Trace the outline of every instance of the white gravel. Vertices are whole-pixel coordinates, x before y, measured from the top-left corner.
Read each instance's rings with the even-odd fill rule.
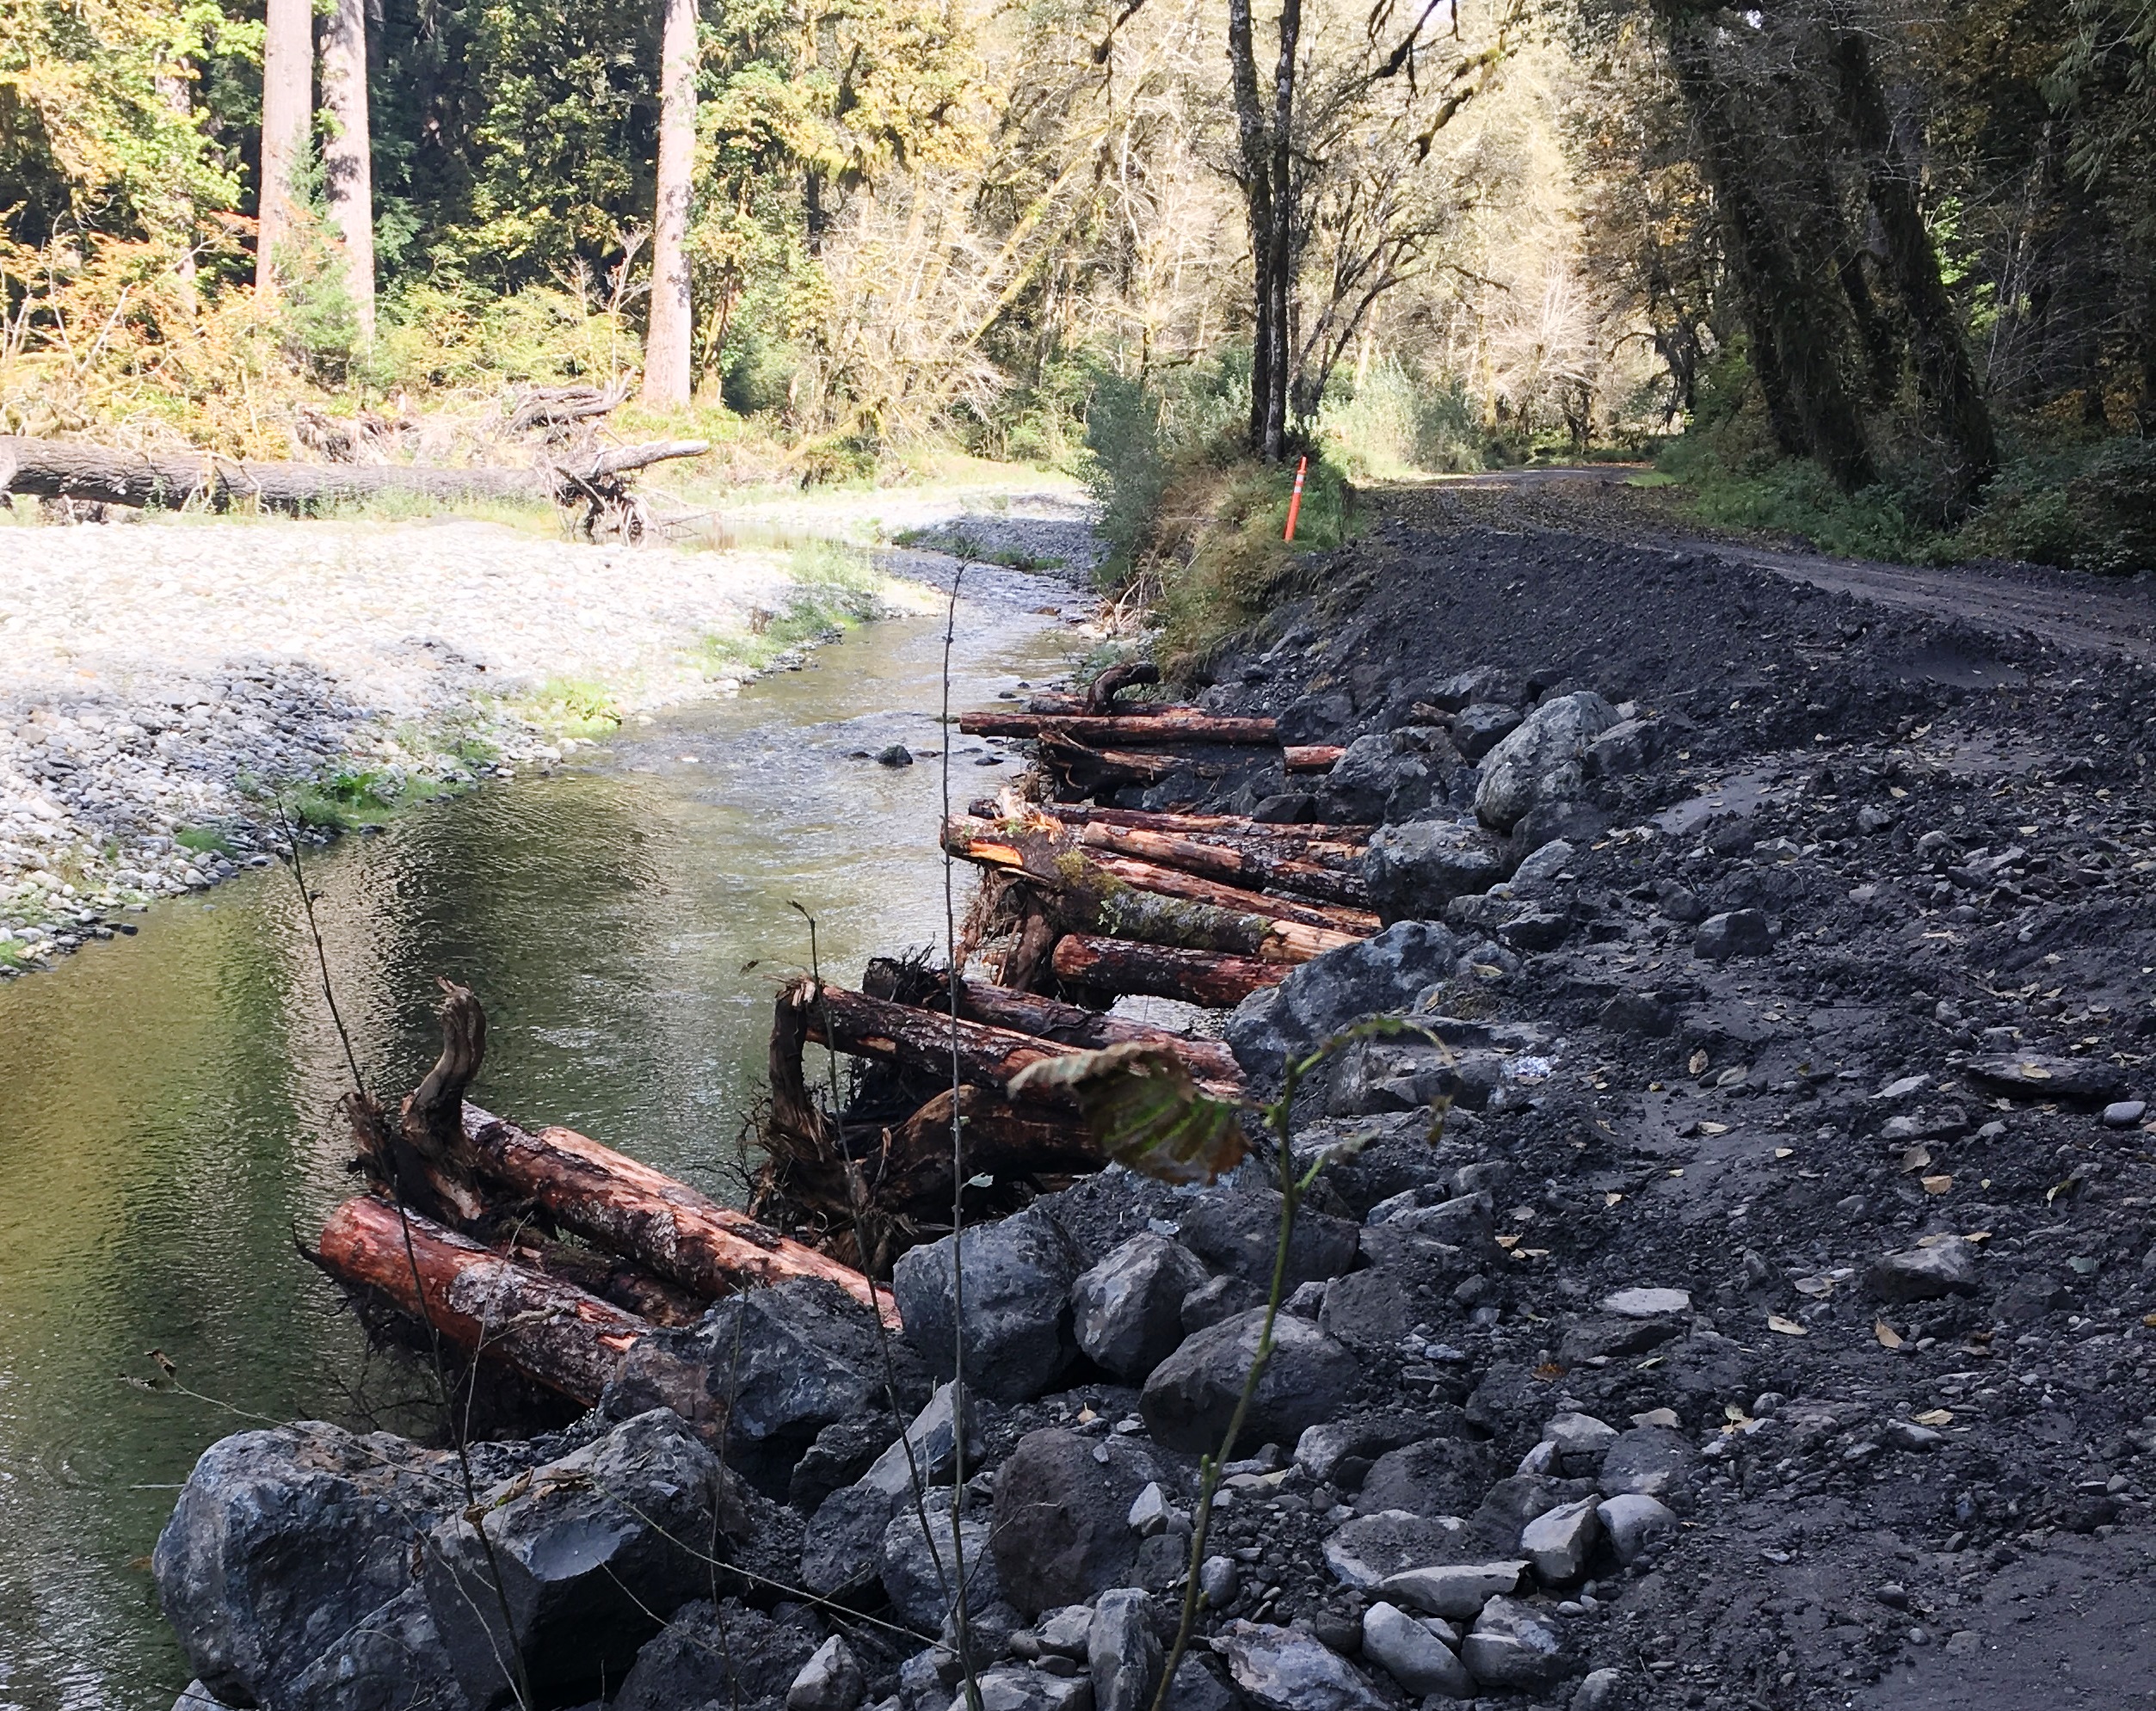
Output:
[[[119,911],[213,883],[279,847],[269,792],[360,768],[379,776],[393,795],[414,779],[456,787],[524,762],[550,763],[573,744],[544,723],[557,685],[594,685],[625,717],[737,688],[750,674],[704,646],[709,637],[746,634],[802,597],[783,549],[699,551],[570,544],[477,520],[423,523],[133,521],[111,526],[0,527],[0,972],[36,964],[90,936],[110,936]],[[895,532],[987,508],[977,492],[847,496],[829,508],[829,533],[860,537],[868,517]],[[1013,509],[1071,520],[1081,509],[1068,491],[994,500],[998,517]],[[820,532],[815,500],[769,508],[793,533]],[[216,833],[225,849],[194,851],[180,840],[183,833]]]

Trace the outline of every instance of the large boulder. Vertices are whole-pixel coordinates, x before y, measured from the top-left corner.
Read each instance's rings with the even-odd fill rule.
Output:
[[[952,1511],[954,1493],[948,1487],[928,1493],[919,1512],[910,1502],[900,1505],[887,1523],[881,1544],[881,1579],[885,1591],[901,1619],[928,1632],[937,1632],[954,1608],[958,1562],[953,1548]],[[962,1514],[958,1530],[970,1609],[980,1609],[1002,1598],[989,1519],[970,1507]]]
[[[1594,739],[1620,722],[1615,709],[1599,695],[1582,690],[1543,702],[1484,758],[1475,803],[1475,813],[1484,826],[1506,833],[1537,806],[1579,798],[1586,779],[1586,755]]]
[[[1269,1288],[1276,1258],[1283,1201],[1278,1192],[1267,1189],[1217,1190],[1203,1195],[1180,1222],[1181,1242],[1208,1265],[1260,1288]],[[1359,1228],[1348,1220],[1303,1208],[1299,1211],[1290,1239],[1285,1279],[1287,1288],[1340,1275],[1353,1266],[1358,1252]]]
[[[163,1607],[195,1675],[220,1701],[237,1706],[278,1704],[317,1657],[410,1585],[414,1542],[462,1500],[453,1462],[388,1433],[358,1436],[327,1423],[305,1422],[225,1437],[203,1453],[188,1480],[152,1554],[152,1569]]]
[[[1028,1618],[1044,1609],[1087,1603],[1106,1588],[1124,1584],[1138,1554],[1139,1538],[1129,1523],[1133,1503],[1147,1486],[1173,1477],[1145,1448],[1122,1437],[1097,1440],[1051,1427],[1026,1434],[998,1473],[990,1542],[1004,1597]]]
[[[1077,1278],[1072,1291],[1075,1335],[1079,1346],[1087,1357],[1118,1377],[1141,1382],[1184,1339],[1181,1309],[1184,1298],[1209,1281],[1206,1268],[1195,1254],[1178,1242],[1149,1230],[1132,1236]]]
[[[822,1597],[847,1594],[873,1582],[880,1576],[884,1535],[900,1503],[888,1492],[863,1483],[833,1492],[817,1509],[805,1530],[798,1573],[799,1583]]]
[[[1143,1419],[1155,1440],[1171,1449],[1193,1452],[1215,1449],[1240,1398],[1247,1372],[1258,1351],[1265,1311],[1260,1307],[1218,1322],[1189,1339],[1149,1377],[1140,1399]],[[1254,1447],[1267,1442],[1292,1446],[1307,1428],[1340,1413],[1362,1376],[1360,1362],[1348,1349],[1306,1320],[1283,1314],[1275,1322],[1273,1347],[1242,1428],[1241,1442]]]
[[[514,1698],[510,1671],[520,1671],[542,1704],[573,1704],[622,1679],[660,1619],[710,1585],[708,1554],[725,1559],[751,1539],[771,1505],[756,1503],[678,1415],[658,1409],[631,1419],[584,1448],[493,1488],[470,1515],[460,1512],[435,1526],[424,1555],[427,1603],[457,1679],[477,1711]]]
[[[1433,779],[1427,761],[1399,734],[1383,732],[1355,738],[1323,780],[1326,817],[1346,823],[1365,824],[1400,819],[1428,809],[1433,793],[1442,794],[1442,781]]]
[[[644,1645],[609,1703],[610,1711],[675,1711],[714,1702],[736,1711],[780,1711],[786,1704],[786,1688],[816,1652],[817,1637],[805,1627],[778,1621],[730,1597],[718,1609],[705,1599],[693,1602],[676,1611],[664,1628]]]
[[[1037,1206],[909,1251],[894,1268],[893,1288],[908,1340],[941,1379],[953,1376],[955,1366],[954,1243],[963,1242],[965,1300],[964,1372],[969,1386],[994,1400],[1009,1403],[1028,1400],[1050,1387],[1077,1356],[1070,1298],[1072,1283],[1087,1267],[1083,1251],[1054,1216]]]
[[[370,1615],[332,1645],[274,1702],[278,1711],[469,1711],[469,1702],[452,1671],[422,1589],[415,1584]]]
[[[1087,1660],[1093,1691],[1094,1711],[1142,1711],[1151,1703],[1163,1662],[1162,1649],[1150,1626],[1148,1596],[1141,1590],[1124,1588],[1108,1591],[1100,1596],[1088,1637]]]
[[[1455,899],[1485,892],[1504,877],[1506,852],[1488,832],[1472,825],[1438,819],[1383,826],[1372,835],[1360,865],[1372,907],[1389,922],[1441,918]]]
[[[1297,1630],[1236,1620],[1214,1640],[1215,1651],[1227,1660],[1234,1681],[1247,1702],[1262,1711],[1383,1711],[1385,1702],[1358,1669],[1314,1637]]]
[[[1367,939],[1329,951],[1295,968],[1278,987],[1264,988],[1245,999],[1230,1018],[1225,1036],[1244,1072],[1260,1084],[1277,1084],[1290,1056],[1305,1054],[1332,1034],[1372,1013],[1405,1012],[1426,988],[1454,974],[1461,947],[1454,934],[1440,925],[1415,920],[1401,922]]]
[[[1355,1505],[1358,1515],[1371,1515],[1388,1511],[1401,1511],[1428,1517],[1463,1515],[1476,1506],[1495,1469],[1489,1450],[1482,1443],[1438,1437],[1384,1453],[1376,1460],[1364,1479]]]

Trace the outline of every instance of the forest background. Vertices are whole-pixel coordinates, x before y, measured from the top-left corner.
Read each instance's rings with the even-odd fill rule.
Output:
[[[1797,532],[1828,547],[1916,559],[1999,554],[2116,571],[2156,563],[2156,0],[1783,0],[1752,8],[1667,0],[6,0],[0,34],[0,430],[259,456],[476,459],[531,385],[637,386],[617,423],[714,439],[729,480],[868,481],[950,450],[1072,470],[1102,493],[1117,575],[1192,552],[1189,517],[1272,528],[1280,459],[1315,452],[1321,493],[1348,478],[1500,466],[1549,455],[1650,457],[1698,519]]]

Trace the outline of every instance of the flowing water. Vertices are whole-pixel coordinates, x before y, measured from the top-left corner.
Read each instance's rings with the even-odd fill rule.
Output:
[[[354,1419],[357,1402],[417,1382],[375,1358],[334,1291],[293,1250],[353,1185],[332,1103],[347,1081],[293,885],[273,869],[151,912],[139,938],[90,945],[53,971],[0,987],[0,1711],[89,1708],[165,1711],[188,1673],[157,1612],[146,1556],[194,1457],[225,1433],[295,1416]],[[415,812],[379,835],[344,841],[311,866],[336,992],[370,1084],[392,1092],[411,1086],[434,1053],[434,975],[472,985],[490,1011],[490,1055],[473,1097],[524,1122],[563,1122],[718,1193],[733,1192],[742,1126],[757,1095],[776,982],[808,961],[807,931],[792,902],[816,916],[825,969],[850,980],[870,954],[943,939],[938,764],[887,769],[855,752],[939,748],[940,616],[872,625],[733,699],[636,729],[549,777],[528,776]],[[974,571],[959,608],[952,705],[975,705],[1067,662],[1077,596],[1041,579]],[[974,739],[955,739],[951,787],[957,806],[1003,779]],[[176,1363],[187,1394],[133,1388],[155,1348]]]

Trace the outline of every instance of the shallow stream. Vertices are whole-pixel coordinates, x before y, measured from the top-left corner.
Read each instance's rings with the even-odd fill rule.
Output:
[[[293,1250],[353,1185],[333,1104],[347,1080],[293,883],[271,869],[143,915],[140,936],[90,945],[52,971],[0,986],[0,1711],[165,1711],[188,1675],[157,1609],[146,1559],[180,1483],[203,1448],[226,1432],[300,1416],[356,1420],[356,1403],[416,1382],[375,1360],[336,1294]],[[320,854],[311,866],[335,989],[370,1084],[392,1094],[412,1086],[434,1054],[434,976],[450,975],[478,992],[490,1016],[490,1055],[473,1097],[520,1121],[564,1123],[719,1194],[734,1192],[741,1138],[759,1091],[775,985],[809,957],[798,904],[816,917],[825,969],[851,980],[869,955],[943,939],[938,764],[883,767],[857,752],[940,748],[941,616],[876,623],[729,700],[631,729],[562,767],[435,804]],[[1059,582],[976,569],[959,608],[952,705],[968,707],[1067,664],[1081,598]],[[975,739],[956,739],[951,790],[958,806],[1007,776]],[[188,1395],[132,1388],[155,1348],[175,1363]]]

